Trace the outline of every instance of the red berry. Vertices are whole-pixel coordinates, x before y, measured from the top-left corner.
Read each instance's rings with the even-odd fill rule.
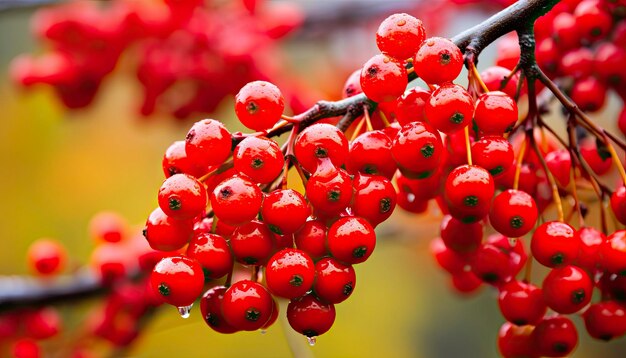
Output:
[[[191,175],[195,177],[200,177],[209,172],[209,167],[195,162],[187,156],[186,149],[186,141],[176,141],[166,150],[162,162],[162,167],[166,178],[176,174],[183,173]]]
[[[67,261],[67,253],[64,247],[54,240],[50,239],[39,239],[31,244],[28,249],[27,254],[28,263],[32,270],[34,272],[41,275],[52,275],[57,274],[64,269]]]
[[[393,101],[403,94],[408,84],[407,72],[402,62],[381,54],[373,57],[365,63],[361,71],[360,80],[361,87],[366,96],[371,100],[375,102],[388,102]]]
[[[367,220],[359,217],[342,217],[334,223],[328,230],[327,238],[328,242],[328,248],[332,256],[347,264],[354,264],[366,261],[372,253],[376,244],[376,235],[372,226]]]
[[[483,168],[473,165],[463,165],[454,169],[448,176],[445,183],[445,198],[452,216],[466,223],[476,222],[486,216],[489,212],[490,206],[495,190],[495,186],[492,178],[488,171]]]
[[[459,253],[473,252],[479,247],[483,236],[483,225],[480,223],[472,223],[466,224],[461,221],[456,219],[449,215],[445,215],[441,222],[440,229],[440,235],[447,248]]]
[[[333,258],[328,257],[320,260],[315,264],[316,278],[313,288],[315,295],[323,301],[335,304],[342,302],[348,298],[352,293],[356,284],[356,276],[354,268],[350,265],[345,265]]]
[[[107,212],[103,211],[98,213],[92,217],[89,223],[89,233],[95,242],[117,242],[121,241],[126,237],[128,229],[128,225],[125,219],[115,212]]]
[[[43,356],[42,349],[38,343],[34,340],[26,338],[21,338],[14,342],[12,346],[11,352],[13,358],[38,358]]]
[[[471,144],[471,152],[474,164],[486,169],[495,179],[512,167],[514,160],[514,153],[513,148],[509,141],[500,136],[491,135],[481,137],[481,139]]]
[[[609,235],[606,239],[600,246],[600,264],[606,272],[622,275],[626,273],[626,230],[618,230]]]
[[[532,339],[535,345],[538,355],[548,357],[564,357],[570,354],[576,348],[578,341],[578,334],[575,326],[571,320],[564,316],[558,315],[550,317],[544,318],[535,328],[532,334]]]
[[[571,176],[570,177],[572,163],[571,162],[571,158],[568,149],[558,149],[548,153],[545,157],[545,161],[550,171],[554,177],[561,186],[565,187],[569,184]]]
[[[450,83],[442,84],[442,85],[433,92],[425,106],[425,115],[431,125],[441,132],[448,133],[454,132],[462,129],[470,123],[474,112],[474,103],[472,98],[468,92],[462,87],[458,85]]]
[[[534,285],[520,281],[513,280],[500,287],[498,300],[498,304],[504,318],[518,326],[530,324],[537,324],[543,317],[547,311],[547,307],[543,297],[542,290]]]
[[[458,292],[462,294],[470,294],[475,292],[483,285],[483,281],[479,278],[471,271],[462,271],[451,275],[451,279],[453,287]]]
[[[348,98],[356,95],[362,93],[360,82],[360,77],[361,69],[357,69],[347,78],[342,91],[342,98]]]
[[[274,246],[273,234],[265,224],[256,220],[254,220],[236,228],[230,240],[230,244],[236,261],[245,265],[264,265],[267,261],[273,252]]]
[[[626,332],[626,311],[624,307],[614,301],[606,301],[593,304],[587,309],[583,315],[586,329],[590,336],[594,338],[606,341],[623,336]]]
[[[152,212],[147,220],[143,233],[151,248],[162,251],[172,251],[180,249],[188,243],[193,234],[193,220],[180,220],[168,217],[159,207]]]
[[[502,82],[508,77],[511,72],[511,70],[507,68],[499,66],[491,66],[479,74],[481,78],[487,87],[491,91],[501,91],[507,94],[509,97],[514,98],[517,91],[517,87],[519,80],[519,75],[518,73],[512,76],[512,77],[506,84],[504,88],[502,88]],[[519,51],[519,46],[516,42],[515,46]]]
[[[472,272],[484,282],[490,284],[497,286],[508,282],[513,278],[515,273],[514,270],[509,253],[503,250],[496,245],[487,243],[480,246],[472,255],[470,264]]]
[[[593,171],[595,174],[602,175],[606,173],[611,169],[613,161],[611,155],[605,147],[600,147],[591,141],[584,141],[580,143],[579,151],[581,155],[585,161]]]
[[[208,233],[201,233],[194,236],[187,247],[186,254],[188,257],[196,260],[202,265],[206,279],[218,279],[229,273],[233,267],[233,255],[227,242],[222,236]]]
[[[576,7],[574,11],[575,22],[581,37],[589,41],[599,40],[607,36],[611,29],[613,23],[613,19],[610,12],[606,8],[604,2],[596,1],[581,1]]]
[[[427,123],[417,122],[413,122],[404,126],[398,133],[393,141],[391,150],[394,159],[400,168],[412,172],[421,177],[428,177],[437,169],[441,162],[441,156],[443,152],[443,145],[439,133]]]
[[[307,253],[312,259],[317,260],[327,255],[326,242],[326,227],[322,221],[316,220],[306,221],[302,228],[295,233],[294,238],[295,246],[299,249]]]
[[[353,214],[364,218],[374,227],[389,218],[395,209],[397,196],[394,188],[390,181],[384,177],[356,174],[354,182],[354,194],[351,206]]]
[[[422,21],[412,16],[405,13],[396,13],[386,18],[380,25],[376,33],[376,42],[378,47],[382,53],[400,60],[405,60],[413,56],[417,51],[425,38],[425,30],[423,26]]]
[[[348,158],[346,162],[348,171],[352,174],[360,173],[374,175],[382,175],[390,179],[397,170],[397,166],[394,161],[391,153],[392,141],[384,131],[380,130],[375,130],[366,132],[360,135],[350,143],[350,148]]]
[[[460,50],[451,40],[438,37],[433,37],[425,40],[420,47],[415,56],[413,65],[416,74],[426,82],[430,84],[439,84],[452,81],[460,74],[463,64],[463,57]]]
[[[161,296],[169,304],[179,307],[190,306],[202,293],[204,282],[204,275],[201,265],[195,260],[182,256],[171,256],[163,259],[155,266],[150,276],[151,285],[153,290]]]
[[[310,177],[306,185],[306,196],[316,212],[329,216],[337,215],[347,207],[351,201],[353,192],[351,176],[345,170],[334,167],[330,160],[326,159],[321,164],[313,176]]]
[[[261,211],[261,215],[265,224],[269,226],[272,231],[280,235],[286,235],[294,233],[303,226],[311,212],[307,202],[303,195],[292,189],[279,189],[270,193],[264,198]]]
[[[256,81],[248,83],[240,89],[235,98],[235,113],[242,124],[248,128],[258,131],[262,131],[271,128],[280,118],[283,113],[285,105],[283,97],[279,89],[274,84],[264,81]]]
[[[489,216],[491,224],[495,230],[504,235],[510,237],[520,237],[525,235],[533,229],[537,220],[538,212],[534,199],[527,193],[519,190],[509,189],[498,194],[493,200]]]
[[[603,107],[606,101],[607,87],[594,77],[586,77],[588,78],[581,79],[575,82],[571,91],[571,98],[582,110],[592,112],[597,111]]]
[[[240,330],[252,331],[262,328],[271,317],[273,308],[272,297],[265,287],[259,283],[248,280],[242,280],[231,285],[224,294],[222,305],[222,314],[225,322],[234,328]]]
[[[397,105],[395,113],[398,123],[403,126],[411,122],[421,121],[419,122],[425,121],[425,114],[424,110],[426,103],[430,100],[431,92],[416,86],[406,91],[402,96],[397,99]]]
[[[219,333],[228,334],[237,332],[238,330],[230,325],[224,320],[222,312],[222,303],[225,292],[227,288],[224,286],[215,286],[205,292],[200,301],[200,308],[202,317],[209,327]]]
[[[493,91],[481,95],[476,102],[474,114],[474,120],[479,129],[486,134],[502,135],[504,133],[510,131],[518,120],[518,109],[514,100],[503,92],[497,91]]]
[[[23,319],[25,334],[30,338],[41,340],[52,337],[59,333],[62,329],[62,319],[56,309],[51,307],[46,307],[44,308],[23,313]]]
[[[267,286],[271,293],[277,296],[290,299],[302,296],[313,287],[315,276],[315,267],[311,258],[302,250],[286,248],[273,255],[266,264],[266,278]]]
[[[569,51],[561,58],[559,68],[563,75],[574,77],[575,79],[587,77],[591,75],[594,62],[594,52],[585,47],[581,47]]]
[[[606,84],[617,87],[626,81],[626,68],[622,65],[626,60],[626,49],[623,47],[619,47],[616,43],[606,42],[600,45],[594,52],[595,58],[593,58],[593,69],[596,75]]]
[[[497,342],[499,353],[505,358],[528,357],[539,357],[535,350],[532,334],[534,327],[532,326],[518,326],[506,321],[501,327],[499,331]]]
[[[345,163],[348,156],[349,148],[348,142],[343,132],[333,125],[323,123],[319,123],[308,127],[300,133],[296,140],[294,147],[295,155],[299,164],[304,169],[310,173],[315,173],[320,162],[325,158],[329,158],[335,167],[340,167]]]
[[[580,244],[580,239],[575,229],[571,226],[565,223],[556,221],[549,221],[538,226],[533,234],[531,242],[531,250],[534,258],[543,265],[549,267],[556,267],[568,265],[577,257]]]
[[[592,296],[593,282],[587,273],[582,269],[572,265],[568,265],[560,268],[553,269],[545,278],[542,285],[545,302],[551,309],[559,313],[565,314],[569,314],[577,312],[587,305],[590,301]]]
[[[186,139],[185,150],[188,158],[197,165],[203,167],[211,165],[220,165],[226,160],[231,153],[232,144],[231,135],[221,122],[213,119],[205,119],[195,123],[186,135]]]
[[[449,273],[454,275],[463,272],[468,264],[469,258],[452,250],[447,247],[441,238],[436,238],[431,241],[430,248],[431,253],[434,257],[440,267]]]
[[[193,177],[186,174],[175,174],[165,180],[160,189],[158,195],[158,201],[160,207],[166,215],[176,219],[191,219],[197,216],[202,215],[206,208],[208,198],[206,190],[203,184]]]
[[[235,226],[241,225],[255,218],[261,208],[263,198],[263,194],[259,187],[248,179],[238,175],[223,180],[210,194],[210,202],[216,217],[220,220],[222,220],[227,224]]]
[[[263,184],[269,183],[276,179],[281,173],[284,167],[284,155],[275,141],[264,137],[251,136],[246,138],[235,147],[233,157],[233,164],[236,171],[246,175],[255,182]]]
[[[601,260],[600,255],[600,250],[607,238],[603,233],[593,227],[581,227],[578,232],[580,239],[580,248],[576,262],[575,260],[576,265],[585,269],[592,273],[596,272],[600,267]]]
[[[626,186],[621,186],[615,190],[611,196],[610,202],[612,210],[617,220],[622,224],[626,225]]]
[[[316,337],[328,331],[333,325],[335,318],[335,309],[333,304],[329,303],[323,303],[312,294],[308,294],[300,298],[293,299],[289,304],[287,310],[287,316],[290,326],[299,333],[311,338]]]

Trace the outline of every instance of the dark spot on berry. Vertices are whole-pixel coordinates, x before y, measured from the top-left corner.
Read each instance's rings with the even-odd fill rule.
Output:
[[[282,230],[276,226],[271,224],[268,225],[268,226],[271,231],[278,235],[283,235]]]
[[[558,342],[553,345],[553,349],[555,352],[562,353],[569,351],[569,347],[566,343]]]
[[[248,265],[253,265],[257,263],[258,261],[258,259],[253,257],[246,257],[242,259],[243,262]]]
[[[601,28],[597,27],[595,27],[591,29],[590,33],[593,37],[597,37],[601,35],[602,33],[602,32]]]
[[[469,207],[473,207],[477,206],[479,201],[477,197],[473,195],[468,195],[470,196],[466,196],[463,201],[464,205]]]
[[[351,85],[346,88],[345,93],[346,97],[350,97],[354,95],[355,95],[356,91],[355,87]]]
[[[353,283],[351,282],[347,282],[349,283],[345,284],[342,291],[343,295],[348,296],[353,292]]]
[[[218,327],[220,322],[217,315],[210,313],[208,313],[205,318],[205,321],[212,327]]]
[[[163,282],[158,285],[158,289],[159,293],[163,296],[169,296],[171,292],[170,288]]]
[[[373,65],[366,70],[368,76],[370,77],[374,77],[378,74],[379,70],[379,68],[375,65]]]
[[[187,142],[189,142],[194,138],[195,134],[195,130],[190,130],[187,134],[185,138]]]
[[[513,216],[510,220],[510,226],[515,229],[518,229],[522,227],[524,223],[524,221],[522,217],[515,215],[517,216]]]
[[[598,338],[604,341],[610,341],[613,337],[612,335],[608,334],[604,335],[600,335]]]
[[[496,273],[487,273],[483,275],[482,274],[481,279],[485,282],[490,283],[494,283],[498,281],[499,277]]]
[[[231,188],[229,187],[224,187],[226,188],[222,188],[219,193],[221,198],[224,199],[228,199],[231,195],[232,197],[233,192]]]
[[[471,216],[466,216],[461,219],[461,222],[468,224],[473,223],[477,221],[477,217],[473,216],[469,215]]]
[[[254,169],[259,169],[263,167],[264,166],[264,162],[262,159],[258,158],[254,158],[251,162],[251,167]]]
[[[493,176],[495,176],[503,172],[504,170],[503,166],[497,166],[488,171]]]
[[[168,206],[170,210],[180,210],[182,206],[182,202],[179,199],[175,198],[169,198],[168,202]]]
[[[433,144],[427,143],[420,149],[420,151],[424,158],[428,158],[432,156],[434,153],[435,149]]]
[[[513,130],[515,123],[512,124],[506,128],[504,132],[507,133]]]
[[[171,166],[167,168],[168,176],[168,177],[177,174],[182,172],[177,168],[172,166]]]
[[[142,235],[147,238],[147,227],[144,227],[142,231]]]
[[[257,104],[253,101],[247,102],[246,109],[249,114],[255,114],[258,110],[258,108]]]
[[[424,179],[430,177],[433,172],[434,171],[425,171],[417,174],[416,177],[418,179]]]
[[[204,278],[205,283],[208,283],[211,279],[210,277],[212,273],[211,272],[210,270],[205,267],[203,267],[202,270],[203,270]]]
[[[459,124],[463,122],[464,116],[464,115],[458,112],[456,112],[450,117],[450,121],[456,124]]]
[[[386,213],[390,211],[391,207],[391,199],[387,198],[382,198],[384,199],[381,199],[379,204],[380,212],[382,213]]]
[[[317,337],[318,335],[319,334],[315,331],[311,329],[306,329],[308,330],[303,330],[302,334],[308,337]]]
[[[528,322],[524,320],[520,320],[522,319],[518,320],[513,320],[512,323],[518,326],[523,326],[528,324]]]
[[[257,309],[253,307],[252,307],[245,311],[245,318],[249,321],[256,321],[260,318],[261,314],[261,312]]]
[[[363,167],[363,172],[367,174],[375,175],[379,173],[375,165],[367,164]]]
[[[353,257],[357,258],[361,258],[364,257],[367,252],[367,248],[364,246],[359,246],[353,250]]]
[[[326,148],[320,147],[316,147],[314,154],[317,158],[327,158],[328,156],[328,152]]]
[[[572,292],[571,297],[571,302],[575,304],[578,304],[584,301],[586,296],[585,292],[583,289],[579,289]]]
[[[291,279],[289,280],[289,284],[295,287],[298,287],[302,285],[304,281],[301,275],[293,275]]]
[[[565,258],[563,254],[561,253],[557,253],[553,255],[550,260],[553,265],[560,265],[564,262]]]
[[[442,65],[446,65],[450,63],[451,59],[450,53],[446,52],[444,52],[440,54],[440,62]]]
[[[336,189],[332,189],[328,191],[327,196],[327,200],[331,202],[335,202],[339,200],[341,198],[341,194],[340,190]]]

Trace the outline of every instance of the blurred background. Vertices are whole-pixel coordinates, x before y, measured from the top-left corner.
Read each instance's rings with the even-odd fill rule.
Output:
[[[182,140],[193,122],[208,117],[222,120],[231,131],[243,130],[234,117],[232,93],[223,94],[211,114],[193,111],[184,116],[174,113],[166,97],[148,117],[140,114],[145,95],[144,89],[137,79],[136,64],[141,54],[140,46],[131,46],[122,55],[112,72],[104,78],[90,105],[74,110],[67,109],[50,86],[38,85],[26,88],[15,85],[9,76],[9,64],[18,54],[44,54],[49,44],[35,38],[32,31],[33,14],[42,6],[22,6],[27,2],[0,0],[0,203],[0,275],[28,274],[25,255],[28,244],[41,237],[56,238],[68,248],[73,268],[87,264],[94,245],[87,232],[90,217],[103,210],[115,211],[140,228],[156,204],[156,194],[163,180],[161,161],[165,149],[175,140]],[[358,278],[354,296],[337,307],[337,317],[332,330],[322,336],[314,347],[309,347],[304,338],[292,332],[283,316],[264,334],[254,332],[220,335],[205,326],[196,308],[189,319],[183,321],[172,307],[162,307],[131,348],[122,353],[129,357],[162,357],[176,355],[183,357],[285,357],[293,355],[315,357],[496,357],[496,334],[503,320],[498,311],[495,290],[487,287],[470,296],[460,297],[450,289],[448,275],[438,268],[428,249],[430,240],[437,235],[440,214],[434,209],[418,217],[397,209],[392,218],[377,228],[379,237],[376,250],[367,263],[356,266]],[[339,100],[346,77],[377,52],[374,35],[379,22],[392,12],[403,11],[423,19],[428,35],[451,36],[477,23],[503,6],[494,1],[474,1],[461,5],[446,1],[351,1],[303,1],[282,3],[282,6],[297,6],[301,19],[295,28],[266,46],[254,66],[267,66],[266,75],[288,91],[293,112],[308,107],[317,99]],[[606,344],[590,340],[584,334],[574,357],[624,357],[626,346],[623,339]],[[91,302],[85,304],[60,307],[67,323],[59,342],[72,338],[71,327],[80,323]],[[479,69],[491,65],[495,46],[491,45],[480,58]],[[213,1],[221,6],[240,6],[238,1]],[[97,353],[106,353],[109,348],[105,345],[93,348]],[[280,0],[264,6],[281,6]]]

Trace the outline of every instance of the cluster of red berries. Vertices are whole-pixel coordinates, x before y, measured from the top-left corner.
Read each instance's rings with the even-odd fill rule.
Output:
[[[43,54],[34,56],[27,53],[15,59],[11,68],[11,75],[18,84],[25,86],[44,84],[51,86],[67,108],[82,108],[92,103],[103,81],[115,68],[124,52],[132,52],[137,58],[136,75],[145,92],[141,110],[142,115],[149,115],[156,110],[170,114],[177,118],[186,118],[196,112],[206,113],[214,111],[223,98],[235,93],[244,84],[255,79],[264,79],[275,75],[265,69],[265,57],[277,58],[277,52],[273,42],[299,26],[303,14],[292,4],[266,4],[259,1],[246,1],[215,5],[203,0],[180,1],[168,0],[147,3],[127,0],[114,0],[104,6],[96,2],[76,1],[38,11],[33,19],[33,31],[50,49]]]

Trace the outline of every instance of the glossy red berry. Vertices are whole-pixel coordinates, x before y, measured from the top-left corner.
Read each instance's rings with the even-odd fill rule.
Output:
[[[597,145],[591,141],[582,141],[580,144],[579,151],[584,160],[589,166],[595,174],[601,175],[605,174],[611,169],[613,162],[612,158],[610,154],[607,149]]]
[[[498,194],[494,199],[492,203],[489,216],[490,222],[494,229],[505,236],[518,238],[525,235],[533,229],[537,220],[538,214],[538,210],[534,200],[530,195],[525,192],[519,190],[509,189]]]
[[[295,246],[299,249],[307,253],[312,259],[317,260],[327,255],[326,240],[326,233],[327,229],[325,224],[319,220],[312,220],[306,222],[302,227],[302,228],[295,233],[294,238]]]
[[[313,338],[325,333],[332,327],[336,316],[334,305],[330,303],[324,303],[310,293],[305,296],[291,300],[287,308],[287,316],[290,326],[296,331],[308,337]]]
[[[592,53],[596,56],[593,59],[593,69],[597,76],[606,84],[614,86],[618,86],[626,80],[626,68],[622,65],[626,59],[626,48],[622,47],[615,43],[611,42],[604,42],[598,46],[596,50]]]
[[[516,280],[512,280],[499,288],[498,304],[501,312],[505,319],[514,324],[520,326],[529,324],[534,325],[538,323],[543,317],[547,311],[547,307],[541,289],[531,284]]]
[[[517,87],[519,80],[519,74],[514,74],[502,89],[502,84],[505,79],[510,75],[511,69],[499,66],[493,66],[488,68],[480,73],[481,78],[487,87],[491,91],[501,91],[507,94],[509,97],[514,98],[517,91]],[[515,47],[519,49],[519,45],[515,44]]]
[[[382,53],[400,60],[405,60],[415,55],[421,44],[425,38],[425,30],[421,20],[405,13],[396,13],[383,20],[376,33],[376,42],[378,47]]]
[[[570,95],[572,100],[583,110],[593,112],[597,111],[603,107],[606,101],[607,89],[604,84],[594,77],[590,77],[592,76],[576,81],[573,86]]]
[[[445,83],[433,91],[424,109],[426,118],[433,127],[442,132],[447,133],[455,132],[464,128],[471,122],[474,110],[474,102],[471,96],[462,86],[450,83]]]
[[[267,286],[271,293],[277,296],[290,299],[302,296],[313,287],[315,276],[315,265],[310,257],[303,250],[287,248],[277,252],[268,261],[266,267],[266,278]]]
[[[548,357],[564,357],[568,355],[574,350],[578,343],[578,334],[575,326],[569,318],[559,315],[545,318],[537,324],[532,334],[532,339],[536,348],[538,355]]]
[[[256,81],[248,83],[240,89],[235,98],[235,112],[240,122],[248,128],[258,131],[262,131],[271,128],[280,118],[283,113],[285,105],[283,97],[278,87],[271,83],[264,81]]]
[[[572,166],[570,154],[567,149],[557,149],[546,154],[545,159],[546,164],[549,170],[554,177],[561,186],[566,187],[569,183],[571,179],[571,170]]]
[[[495,188],[493,179],[486,169],[473,165],[462,165],[452,170],[448,176],[445,183],[445,199],[452,216],[461,221],[467,223],[475,222],[485,217],[489,212],[491,202],[494,194]]]
[[[617,220],[622,224],[626,225],[626,186],[621,186],[615,190],[611,196],[610,202],[612,210]]]
[[[430,84],[439,84],[452,81],[460,74],[463,64],[463,57],[461,51],[451,40],[439,37],[433,37],[425,40],[420,47],[415,56],[413,65],[416,74],[426,82]]]
[[[480,246],[472,255],[470,263],[472,272],[484,282],[490,284],[498,286],[510,281],[514,277],[515,273],[510,254],[496,245],[487,243]]]
[[[320,162],[325,158],[329,158],[334,166],[339,167],[343,165],[348,157],[349,147],[348,142],[343,132],[333,125],[323,123],[319,123],[308,127],[300,133],[296,140],[294,147],[294,152],[299,164],[304,169],[310,173],[315,173]]]
[[[434,238],[430,244],[430,251],[439,266],[449,273],[454,275],[463,272],[469,263],[469,257],[453,251],[447,247],[441,238]]]
[[[284,156],[277,143],[268,138],[257,136],[251,136],[246,138],[235,147],[233,155],[233,164],[236,171],[246,175],[255,182],[263,184],[269,183],[276,179],[281,173],[284,167]]]
[[[393,101],[403,94],[408,84],[407,72],[402,62],[382,54],[380,54],[373,57],[365,63],[361,71],[360,80],[361,87],[366,96],[371,100],[375,102],[388,102]]]
[[[548,221],[538,226],[533,234],[531,241],[531,250],[534,258],[540,263],[545,266],[552,267],[558,267],[570,264],[577,257],[580,246],[580,239],[575,229],[568,224],[556,221]]]
[[[205,233],[201,233],[194,236],[187,247],[186,254],[188,257],[196,260],[202,265],[205,277],[208,279],[217,279],[222,277],[229,273],[232,269],[234,259],[229,246],[225,238],[217,234]]]
[[[512,167],[514,160],[514,153],[513,148],[508,140],[500,136],[491,135],[482,137],[471,145],[471,152],[474,164],[486,169],[495,179]]]
[[[205,119],[195,123],[188,132],[186,136],[185,152],[190,160],[197,165],[203,167],[211,165],[220,165],[226,160],[231,153],[232,144],[231,135],[222,123],[213,119]]]
[[[573,12],[580,37],[589,41],[599,40],[607,36],[611,29],[613,22],[611,14],[605,6],[604,2],[596,1],[581,1]]]
[[[393,159],[391,152],[392,141],[386,133],[381,130],[375,130],[366,132],[360,135],[351,142],[348,159],[346,162],[347,169],[352,174],[358,173],[373,175],[381,175],[390,179],[397,170],[397,166]]]
[[[605,241],[600,246],[600,264],[606,272],[622,275],[626,273],[626,230],[617,230],[607,237]]]
[[[264,223],[254,220],[236,228],[230,239],[230,244],[236,261],[245,265],[264,265],[272,254],[274,250],[274,242],[272,233],[268,227]]]
[[[356,283],[356,276],[354,268],[350,265],[346,265],[333,258],[328,257],[320,260],[315,264],[316,278],[313,288],[315,295],[323,301],[335,304],[342,302],[348,298],[354,290]]]
[[[376,244],[376,235],[372,226],[367,220],[359,217],[342,217],[335,222],[328,230],[327,238],[328,248],[332,256],[345,263],[350,264],[360,263],[366,261],[372,253]]]
[[[532,333],[535,327],[531,326],[518,326],[506,321],[500,328],[497,341],[498,350],[501,355],[506,358],[527,357],[532,358],[540,356],[535,351]]]
[[[263,194],[257,185],[243,176],[236,175],[226,179],[216,186],[210,195],[211,206],[217,218],[230,225],[236,226],[241,225],[255,218],[261,208],[263,198]]]
[[[418,86],[416,86],[406,91],[402,96],[397,99],[397,104],[395,112],[398,123],[403,126],[411,122],[421,121],[425,121],[425,114],[424,109],[426,104],[430,98],[431,92],[424,89]]]
[[[34,273],[41,275],[54,275],[59,273],[65,268],[67,261],[67,253],[65,248],[57,241],[50,239],[39,239],[30,245],[27,252],[27,258],[29,266]]]
[[[352,199],[353,193],[352,181],[349,174],[345,170],[334,167],[330,160],[326,159],[321,164],[315,174],[308,179],[306,186],[306,196],[316,213],[320,213],[329,216],[337,215],[349,205]]]
[[[428,177],[437,169],[440,164],[443,151],[443,145],[439,133],[427,123],[419,122],[413,122],[404,126],[398,133],[393,141],[391,150],[394,159],[400,168],[414,173],[420,177]]]
[[[169,304],[179,307],[189,306],[202,294],[204,283],[204,275],[201,265],[195,260],[182,256],[171,256],[163,259],[155,266],[150,276],[151,288]]]
[[[237,332],[238,330],[230,325],[224,320],[222,312],[222,303],[224,295],[227,289],[225,286],[215,286],[205,292],[200,301],[200,308],[202,317],[209,327],[219,333],[228,334]]]
[[[586,329],[590,336],[594,338],[606,341],[623,336],[626,332],[626,309],[621,305],[614,301],[605,301],[590,305],[583,315]]]
[[[222,314],[225,322],[234,328],[240,330],[252,331],[262,328],[271,317],[273,308],[272,297],[265,287],[259,283],[248,280],[242,280],[231,285],[224,294],[222,304]]]
[[[186,148],[186,141],[176,141],[167,149],[162,160],[162,167],[166,178],[176,174],[183,173],[191,175],[195,177],[200,177],[209,172],[209,167],[203,164],[197,163],[187,156],[185,146]]]
[[[268,225],[272,231],[280,235],[286,235],[294,233],[303,226],[311,212],[307,202],[303,195],[292,189],[280,189],[271,192],[265,196],[262,206],[261,213],[264,223]]]
[[[395,209],[397,196],[394,188],[390,181],[386,178],[381,176],[375,176],[356,174],[354,181],[354,194],[351,206],[353,214],[364,218],[374,227],[389,218]]]
[[[471,271],[462,271],[451,275],[451,280],[452,286],[458,293],[463,294],[469,294],[477,292],[483,285],[483,281],[478,277]]]
[[[440,229],[440,234],[441,238],[447,247],[455,252],[462,253],[473,252],[480,246],[483,236],[483,227],[482,223],[465,223],[449,215],[445,215],[441,222]]]
[[[601,261],[600,254],[600,250],[607,238],[604,234],[597,229],[591,226],[579,228],[578,232],[580,239],[580,248],[577,259],[575,261],[576,265],[585,269],[592,273],[599,269]]]
[[[510,131],[518,120],[518,110],[516,102],[504,92],[494,91],[481,95],[476,102],[474,114],[474,120],[479,129],[486,134],[501,135],[506,132]]]
[[[577,312],[587,305],[590,301],[592,296],[593,282],[587,273],[582,269],[572,265],[568,265],[563,267],[553,269],[545,278],[542,286],[545,302],[551,309],[559,313],[565,314],[569,314]]]
[[[185,174],[176,174],[166,179],[159,190],[158,197],[159,206],[167,216],[177,219],[191,219],[202,214],[206,208],[208,197],[204,184],[200,182],[192,176]]]
[[[166,215],[160,208],[156,208],[150,215],[146,223],[143,233],[151,248],[162,251],[172,251],[180,249],[188,243],[193,234],[193,221],[189,219],[187,220],[180,220],[172,218]]]

